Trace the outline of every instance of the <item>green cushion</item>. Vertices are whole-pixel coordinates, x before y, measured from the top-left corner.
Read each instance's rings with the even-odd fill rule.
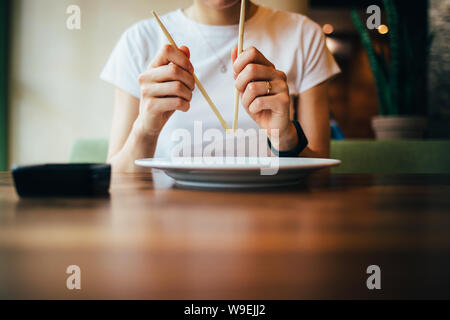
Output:
[[[450,173],[450,140],[400,140],[388,141],[360,140],[344,140],[340,141],[332,141],[331,146],[331,158],[342,160],[342,165],[333,169],[332,173],[380,173],[384,174],[395,173]],[[75,142],[72,148],[70,159],[70,163],[103,163],[106,161],[108,149],[108,141],[105,139],[80,139]]]
[[[73,145],[71,151],[69,163],[105,163],[107,158],[108,148],[108,139],[78,139]]]
[[[344,140],[340,141],[332,141],[331,148],[331,157],[342,160],[342,165],[333,169],[333,173],[379,173],[383,174],[398,173],[450,173],[450,140],[386,140],[382,141],[366,140]]]

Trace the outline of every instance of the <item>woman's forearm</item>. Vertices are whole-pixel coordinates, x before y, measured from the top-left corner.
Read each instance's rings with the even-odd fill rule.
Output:
[[[324,147],[318,148],[315,149],[309,146],[304,149],[300,155],[301,157],[312,158],[329,158],[330,156],[330,150],[329,145],[327,146],[325,145]]]
[[[122,149],[117,153],[109,158],[107,162],[111,164],[113,172],[128,172],[128,173],[141,171],[141,169],[134,164],[136,159],[147,158],[153,158],[156,148],[158,137],[157,135],[152,135],[141,132],[139,124],[138,126],[139,119],[137,119],[133,126],[131,131]]]

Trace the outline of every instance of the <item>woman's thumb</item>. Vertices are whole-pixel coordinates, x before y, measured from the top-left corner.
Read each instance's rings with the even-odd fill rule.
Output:
[[[232,62],[234,63],[237,58],[238,54],[237,55],[238,49],[238,47],[236,46],[232,49],[231,54]]]

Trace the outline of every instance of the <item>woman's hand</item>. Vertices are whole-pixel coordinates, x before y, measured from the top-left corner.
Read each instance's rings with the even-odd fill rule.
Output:
[[[255,47],[251,47],[243,51],[237,58],[237,47],[232,52],[233,67],[235,75],[235,85],[237,89],[241,94],[242,105],[251,117],[262,129],[266,129],[271,140],[275,148],[281,151],[288,150],[294,148],[298,142],[298,138],[295,127],[291,121],[289,113],[290,109],[290,99],[286,76],[282,71],[276,70],[274,65],[268,60]],[[271,132],[274,128],[279,130],[279,143],[276,142],[276,137],[272,137],[275,132]]]
[[[141,95],[139,110],[139,115],[135,123],[135,128],[141,135],[148,136],[158,136],[167,121],[173,113],[177,110],[185,112],[189,110],[195,83],[193,75],[194,69],[189,59],[190,55],[189,49],[183,46],[178,49],[170,44],[163,46],[144,73],[140,75],[138,80],[140,85]]]

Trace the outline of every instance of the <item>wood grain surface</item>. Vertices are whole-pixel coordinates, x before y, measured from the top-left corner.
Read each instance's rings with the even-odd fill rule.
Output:
[[[333,175],[322,173],[311,176],[299,186],[285,189],[242,191],[204,191],[179,189],[161,173],[155,172],[153,180],[150,174],[115,175],[112,180],[110,196],[102,198],[55,198],[18,199],[10,173],[0,173],[0,298],[63,299],[101,298],[152,299],[259,299],[450,298],[450,175]],[[70,291],[66,287],[66,267],[77,264],[81,269],[82,289]],[[381,290],[368,290],[366,286],[366,267],[374,264],[381,267]]]

